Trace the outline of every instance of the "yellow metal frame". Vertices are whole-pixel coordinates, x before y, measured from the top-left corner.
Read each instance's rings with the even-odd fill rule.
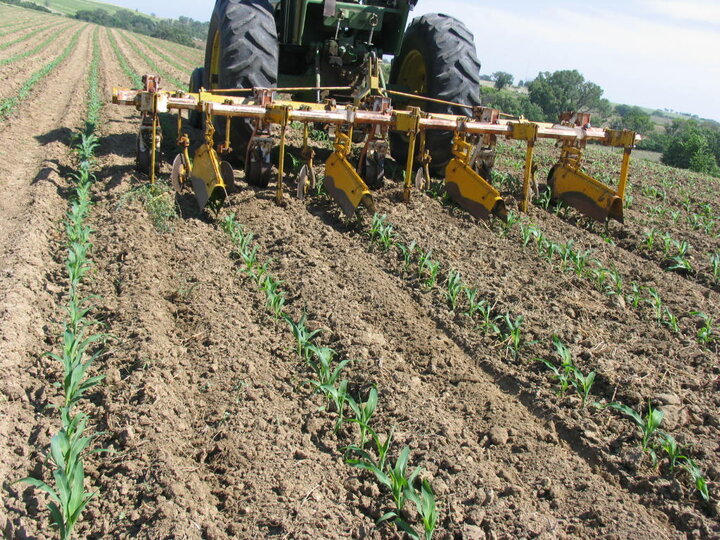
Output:
[[[396,111],[367,107],[364,101],[362,107],[336,106],[333,101],[322,104],[272,99],[272,89],[253,89],[255,99],[240,98],[204,91],[193,93],[157,91],[156,86],[142,91],[113,89],[113,102],[134,105],[146,115],[153,115],[153,137],[158,138],[157,114],[170,108],[203,110],[210,121],[212,115],[223,116],[229,121],[234,118],[245,118],[260,122],[267,130],[272,124],[280,126],[280,154],[275,201],[282,203],[287,128],[292,120],[304,123],[303,142],[303,157],[312,168],[312,152],[308,144],[308,123],[322,122],[337,127],[338,134],[331,160],[336,167],[336,175],[346,190],[343,196],[352,202],[344,205],[353,211],[364,200],[372,201],[367,187],[350,165],[348,158],[353,130],[357,124],[364,124],[369,133],[401,132],[408,137],[408,152],[404,173],[403,197],[406,202],[410,200],[415,160],[419,162],[425,177],[429,178],[429,156],[424,145],[427,130],[442,130],[455,132],[455,165],[464,175],[466,185],[476,184],[483,185],[482,194],[498,192],[473,170],[471,143],[483,144],[500,136],[526,142],[521,210],[528,212],[534,169],[534,147],[538,138],[548,138],[562,141],[563,153],[557,166],[568,172],[567,181],[585,187],[588,197],[597,199],[607,191],[622,202],[628,181],[630,154],[638,138],[634,132],[593,128],[584,120],[583,127],[572,123],[572,116],[561,124],[550,124],[499,120],[497,114],[491,118],[476,110],[473,119],[450,114],[427,114],[417,107]],[[617,192],[581,172],[582,148],[589,139],[608,146],[625,148]],[[224,188],[223,167],[214,152],[208,156],[212,171],[207,173],[213,184]],[[491,205],[477,192],[471,199],[487,208]],[[206,146],[211,149],[214,130],[206,131]],[[378,81],[371,74],[367,85],[377,91]],[[415,61],[411,54],[404,65],[408,71]],[[221,151],[230,148],[227,133],[224,145],[219,146]],[[217,33],[213,42],[214,54],[218,52]],[[190,161],[187,151],[183,149],[185,161]],[[151,170],[151,181],[155,181],[154,170]],[[335,199],[340,199],[336,186]],[[153,164],[157,158],[153,149]]]

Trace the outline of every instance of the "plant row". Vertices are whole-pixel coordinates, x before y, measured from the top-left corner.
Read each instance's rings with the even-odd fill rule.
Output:
[[[143,88],[142,78],[131,68],[125,55],[120,48],[110,28],[106,28],[106,34],[109,42],[124,73],[131,81],[132,86],[135,88]]]
[[[152,43],[150,37],[140,37],[139,35],[133,34],[132,36],[148,48],[149,51],[160,58],[169,65],[181,72],[190,74],[194,68],[193,66],[186,63],[184,65],[179,63],[179,61],[185,60],[182,54],[171,56],[164,54],[159,45]]]
[[[306,382],[316,393],[322,395],[324,403],[322,409],[334,415],[334,431],[337,435],[345,425],[357,426],[357,440],[343,448],[345,463],[370,472],[383,489],[392,497],[393,507],[378,519],[378,524],[389,521],[413,538],[431,539],[437,524],[438,515],[434,492],[428,480],[419,478],[423,468],[417,467],[411,471],[409,467],[410,449],[407,445],[401,449],[394,462],[390,459],[394,428],[384,438],[373,425],[372,420],[378,408],[378,392],[376,386],[371,387],[364,400],[360,395],[353,396],[348,389],[348,380],[343,377],[344,370],[353,360],[346,358],[341,360],[336,350],[317,344],[322,330],[308,328],[305,314],[295,321],[285,310],[286,293],[281,286],[282,282],[270,273],[267,262],[261,264],[258,259],[258,246],[254,241],[254,235],[235,219],[235,215],[230,215],[222,222],[222,228],[230,236],[244,273],[265,293],[267,309],[276,321],[286,321],[295,339],[297,356],[308,366],[314,377]],[[408,511],[406,502],[412,502],[422,523],[422,534],[411,524],[411,515]]]
[[[692,247],[686,240],[677,240],[670,234],[654,228],[645,232],[641,248],[649,252],[662,252],[662,265],[664,269],[677,272],[686,275],[693,275],[701,271],[692,265],[689,252]],[[708,254],[707,264],[704,268],[709,275],[712,283],[716,284],[720,283],[720,251]]]
[[[36,27],[39,23],[37,21],[33,21],[33,22],[24,26],[0,32],[0,37],[17,32],[30,28]],[[14,23],[17,24],[22,24],[27,22],[28,21],[23,21],[20,23]]]
[[[84,30],[85,26],[76,31],[69,43],[63,50],[59,56],[49,62],[34,73],[25,82],[15,95],[0,101],[0,120],[7,118],[15,109],[22,102],[28,97],[36,85],[51,73],[67,58],[77,45],[80,33]]]
[[[375,214],[368,232],[369,241],[385,253],[394,250],[402,261],[402,273],[411,272],[423,286],[440,294],[450,311],[463,314],[472,320],[474,329],[493,339],[515,359],[520,359],[522,348],[534,342],[528,342],[523,336],[523,318],[498,309],[496,301],[484,298],[477,288],[473,288],[464,283],[460,272],[451,268],[444,273],[440,262],[433,259],[431,250],[425,251],[413,240],[405,243],[384,215]],[[654,409],[648,401],[648,413],[644,416],[616,400],[604,405],[593,400],[592,405],[601,408],[611,408],[622,413],[641,429],[642,435],[641,448],[652,457],[653,466],[659,465],[658,450],[664,450],[668,459],[670,474],[675,474],[678,467],[686,471],[703,500],[710,500],[706,479],[701,470],[693,460],[685,455],[685,450],[680,447],[672,436],[659,430],[663,415],[662,410]],[[570,387],[575,390],[584,409],[588,405],[596,376],[596,371],[583,372],[574,362],[567,346],[561,342],[557,336],[552,336],[552,343],[561,359],[559,365],[548,359],[526,359],[530,361],[538,361],[550,369],[559,386],[558,392],[564,396]],[[566,262],[583,271],[588,265],[569,255]]]
[[[519,221],[519,233],[523,247],[534,246],[539,256],[550,264],[559,263],[561,270],[574,273],[578,277],[589,280],[598,291],[608,296],[617,296],[634,309],[639,310],[644,307],[649,307],[657,324],[668,328],[677,334],[681,333],[680,318],[667,307],[658,291],[654,287],[642,286],[635,281],[626,284],[618,269],[604,267],[600,261],[592,256],[592,250],[578,250],[572,240],[564,243],[558,243],[548,238],[537,225],[519,220],[514,214],[509,217],[508,227]],[[701,345],[714,346],[720,339],[714,318],[696,309],[686,315],[695,319],[695,338]]]
[[[179,80],[158,66],[156,62],[142,51],[132,39],[132,37],[122,32],[120,34],[125,41],[138,56],[143,59],[152,70],[164,80],[173,85],[178,89],[187,91],[188,87],[187,83]]]
[[[6,65],[36,54],[45,50],[48,46],[54,42],[71,27],[67,25],[62,27],[55,32],[53,32],[43,41],[34,47],[10,57],[0,60],[0,66]]]
[[[55,27],[61,23],[57,23],[50,26],[41,26],[34,30],[26,34],[6,43],[0,44],[0,51],[10,47],[16,44],[24,42],[32,38],[39,33]]]
[[[88,76],[87,116],[85,129],[79,132],[73,150],[77,159],[76,171],[71,175],[74,192],[64,223],[67,250],[65,261],[68,283],[68,299],[65,307],[66,315],[61,339],[62,349],[59,353],[47,353],[48,357],[56,361],[63,367],[62,380],[54,384],[61,390],[62,402],[58,407],[62,427],[51,439],[49,453],[46,462],[52,469],[53,481],[48,483],[39,478],[26,478],[22,480],[45,492],[49,497],[48,507],[52,524],[58,531],[61,539],[70,539],[85,507],[96,494],[85,491],[84,460],[96,435],[88,435],[88,414],[78,410],[78,406],[87,392],[100,383],[104,375],[89,376],[89,371],[93,363],[101,353],[101,343],[105,336],[95,331],[99,325],[91,316],[93,297],[84,297],[81,290],[84,279],[93,267],[90,255],[93,247],[91,239],[92,229],[86,222],[92,206],[91,189],[94,179],[92,171],[95,164],[94,155],[98,145],[97,131],[103,99],[100,89],[99,70],[100,58],[97,28],[93,40],[93,53]]]

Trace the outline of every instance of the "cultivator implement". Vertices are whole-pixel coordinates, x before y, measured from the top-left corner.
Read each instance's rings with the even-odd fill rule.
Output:
[[[404,170],[404,201],[409,201],[413,186],[422,189],[429,185],[431,158],[425,144],[426,135],[433,130],[453,133],[452,157],[445,168],[445,188],[450,197],[473,216],[484,219],[494,216],[504,220],[508,212],[502,194],[491,183],[490,172],[498,137],[526,142],[521,210],[527,212],[534,179],[533,147],[538,139],[555,139],[561,148],[561,157],[549,174],[548,182],[553,198],[563,201],[589,217],[601,221],[609,219],[623,220],[623,198],[628,176],[630,152],[638,138],[634,132],[591,127],[589,114],[566,114],[557,125],[502,119],[498,110],[480,107],[466,107],[472,115],[429,114],[416,107],[394,111],[389,96],[392,92],[373,88],[368,92],[355,92],[353,104],[338,104],[333,100],[313,103],[275,99],[277,93],[329,90],[325,88],[288,88],[233,90],[243,96],[229,96],[226,91],[186,93],[160,90],[157,77],[146,76],[144,90],[113,89],[113,103],[135,106],[143,115],[142,127],[144,140],[154,140],[147,135],[150,128],[157,144],[143,144],[148,156],[139,161],[157,164],[159,113],[177,112],[179,154],[173,163],[172,184],[179,192],[191,183],[200,208],[220,209],[234,180],[233,169],[220,157],[231,152],[230,127],[231,122],[247,122],[251,127],[251,136],[244,151],[245,177],[251,184],[265,186],[271,180],[273,167],[272,151],[279,141],[275,199],[279,203],[283,200],[287,133],[290,124],[302,124],[304,134],[301,155],[305,162],[298,177],[297,195],[302,198],[314,181],[313,160],[316,154],[309,144],[309,126],[322,125],[334,133],[333,151],[325,165],[324,187],[346,215],[352,217],[360,205],[374,211],[371,187],[376,187],[382,179],[390,132],[398,132],[406,136],[408,149]],[[583,151],[588,141],[625,149],[618,189],[611,188],[581,170]],[[190,160],[188,135],[183,131],[182,114],[183,110],[203,113],[205,120],[204,140]],[[219,117],[225,121],[225,135],[221,144],[215,145],[215,122]],[[353,141],[364,141],[356,166],[352,164]],[[148,169],[152,183],[156,173],[155,166]]]

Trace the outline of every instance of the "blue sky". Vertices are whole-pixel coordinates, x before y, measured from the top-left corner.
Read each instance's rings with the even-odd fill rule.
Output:
[[[636,0],[592,2],[577,0],[509,0],[505,2],[486,0],[420,0],[412,15],[440,12],[457,17],[473,31],[483,72],[508,71],[518,80],[535,77],[540,71],[578,69],[586,78],[600,85],[605,91],[605,96],[613,102],[685,112],[720,121],[720,61],[717,56],[720,46],[720,0]],[[208,20],[214,4],[210,1],[160,0],[151,3],[137,0],[115,0],[116,4],[167,17],[187,16],[200,20]]]

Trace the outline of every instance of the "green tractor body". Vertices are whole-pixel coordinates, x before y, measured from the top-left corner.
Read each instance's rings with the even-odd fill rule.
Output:
[[[295,100],[321,103],[328,99],[361,107],[369,106],[365,99],[374,94],[392,97],[394,109],[416,106],[429,113],[472,115],[474,107],[479,105],[479,63],[472,34],[461,21],[445,14],[428,14],[415,18],[408,26],[408,17],[418,0],[216,0],[209,28],[204,67],[196,69],[191,78],[189,90],[221,90],[233,96],[233,89],[267,88],[291,94]],[[244,162],[250,183],[265,185],[269,177],[270,163],[268,156],[258,154],[256,127],[252,122],[239,121],[231,124],[231,161]],[[452,157],[453,133],[436,131],[427,134],[425,145],[431,156],[431,168],[441,175]],[[391,133],[389,140],[391,155],[404,164],[408,153],[408,137]],[[394,57],[389,77],[384,76],[381,59],[388,56]],[[260,174],[247,164],[263,161]],[[196,114],[189,120],[197,127],[201,126],[202,119]],[[225,125],[224,119],[219,119],[215,126],[222,135]],[[365,134],[357,130],[353,137],[362,138]]]

